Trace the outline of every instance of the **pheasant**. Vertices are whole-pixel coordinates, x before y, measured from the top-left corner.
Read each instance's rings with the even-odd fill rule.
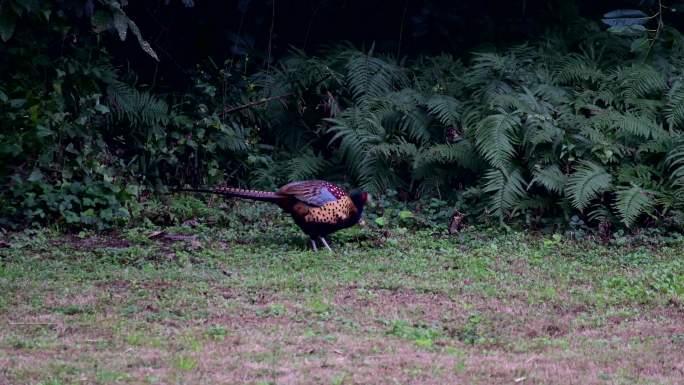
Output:
[[[233,188],[229,187],[212,189],[182,189],[177,191],[209,193],[232,197],[275,203],[292,216],[295,222],[311,239],[311,244],[314,251],[318,251],[316,240],[320,240],[328,250],[332,251],[325,237],[334,232],[355,225],[360,219],[365,205],[368,200],[368,196],[366,192],[356,190],[348,193],[341,187],[329,182],[316,180],[290,182],[274,192],[260,191]]]

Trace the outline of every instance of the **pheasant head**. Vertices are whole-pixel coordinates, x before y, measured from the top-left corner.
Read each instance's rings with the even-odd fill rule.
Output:
[[[362,212],[364,208],[366,203],[370,200],[370,196],[367,192],[359,190],[354,190],[349,194],[352,201],[358,211],[359,217]]]

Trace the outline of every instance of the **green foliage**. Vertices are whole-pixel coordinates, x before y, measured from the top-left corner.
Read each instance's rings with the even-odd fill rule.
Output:
[[[684,84],[681,80],[677,80],[670,89],[667,94],[667,103],[665,109],[665,114],[668,125],[672,128],[678,127],[679,129],[684,123]]]
[[[490,169],[483,177],[485,181],[483,191],[491,194],[490,207],[490,211],[497,216],[503,221],[504,213],[512,208],[526,196],[525,189],[525,182],[521,174],[520,170],[516,169],[512,170],[494,169]]]
[[[2,3],[0,15],[12,14],[17,21],[14,32],[9,38],[7,24],[2,25],[5,43],[0,43],[0,113],[3,123],[0,137],[0,227],[54,222],[57,226],[104,228],[125,222],[138,211],[139,201],[152,190],[164,190],[164,185],[180,185],[188,181],[214,183],[224,179],[228,173],[236,178],[243,178],[251,130],[240,118],[222,119],[202,103],[213,97],[203,88],[182,98],[154,93],[135,86],[135,74],[122,73],[112,66],[112,58],[89,30],[79,30],[83,4],[44,2],[7,1]],[[91,19],[98,32],[113,26],[123,40],[127,30],[138,36],[137,26],[125,16],[117,1],[101,1],[95,7]],[[61,50],[50,49],[55,41],[62,41]],[[66,34],[83,35],[78,39],[65,38]]]
[[[120,81],[114,81],[108,86],[107,91],[109,101],[110,109],[114,111],[117,119],[127,119],[132,125],[141,126],[166,125],[169,123],[169,108],[165,102],[147,92],[141,92],[127,84]]]
[[[678,145],[673,148],[668,152],[667,156],[666,161],[668,165],[668,170],[671,171],[670,178],[676,185],[684,187],[684,143],[678,143]]]
[[[76,30],[75,9],[67,4],[33,6],[26,2],[14,0],[0,12],[0,54],[0,114],[7,129],[0,133],[0,200],[3,225],[51,221],[59,225],[108,227],[140,211],[140,202],[150,192],[167,190],[165,186],[231,184],[273,188],[295,179],[323,178],[366,189],[377,196],[396,190],[403,201],[430,197],[456,206],[465,216],[547,227],[561,223],[589,225],[617,221],[629,228],[648,223],[681,228],[684,209],[684,149],[681,131],[684,120],[683,58],[679,32],[669,29],[645,51],[633,48],[635,37],[586,30],[573,36],[548,37],[537,42],[501,50],[475,53],[466,64],[446,54],[401,62],[371,50],[363,52],[347,45],[333,46],[316,57],[296,50],[279,62],[253,75],[228,61],[220,65],[210,60],[193,74],[193,88],[182,94],[162,93],[137,83],[135,74],[114,69],[111,58],[91,33]],[[89,18],[96,34],[110,29],[122,40],[131,32],[149,55],[156,56],[118,1],[101,1]],[[376,216],[381,223],[397,219],[407,226],[420,222],[421,215],[397,215],[405,209]],[[51,41],[65,41],[64,50],[57,56],[47,48]],[[65,27],[87,36],[79,41],[64,39]]]
[[[585,161],[569,176],[567,184],[567,192],[572,202],[573,206],[581,210],[587,207],[591,201],[595,198],[602,192],[606,190],[611,186],[612,178],[610,174],[600,165],[589,161]]]
[[[567,178],[558,165],[554,164],[542,168],[539,165],[533,172],[533,176],[532,183],[536,183],[546,188],[550,192],[558,194],[562,194],[564,192],[567,182]]]
[[[615,207],[627,227],[632,226],[640,215],[645,213],[649,215],[655,205],[655,201],[653,192],[647,191],[640,187],[635,185],[634,185],[629,188],[622,188],[616,192],[616,198]]]
[[[313,77],[305,72],[320,73],[324,67],[332,80],[322,83],[319,103],[336,107],[317,117],[295,118],[289,126],[304,130],[298,136],[308,138],[317,155],[329,152],[327,179],[351,177],[352,181],[376,194],[395,188],[415,197],[437,193],[466,206],[467,215],[492,215],[502,220],[545,221],[544,216],[572,217],[580,212],[588,222],[614,219],[631,228],[647,217],[660,222],[675,217],[682,206],[683,151],[678,150],[679,127],[684,119],[680,82],[662,69],[681,60],[684,54],[663,41],[656,41],[646,62],[640,53],[629,51],[629,37],[586,32],[574,50],[555,37],[542,43],[513,47],[503,52],[477,52],[467,66],[449,57],[422,58],[404,68],[372,52],[360,52],[344,47],[325,57],[304,57],[297,52],[296,68],[301,72],[298,84],[307,84]],[[595,48],[595,39],[606,42],[604,52]],[[633,185],[649,193],[636,195]]]
[[[509,165],[515,154],[516,135],[515,130],[520,124],[520,120],[511,114],[503,112],[485,117],[478,126],[475,132],[476,143],[479,151],[492,166],[499,168]]]
[[[403,320],[395,320],[390,324],[386,334],[392,336],[405,339],[412,340],[420,347],[424,348],[428,348],[433,346],[435,340],[439,339],[442,336],[439,330],[436,330],[425,325],[413,325]]]
[[[349,89],[353,98],[361,105],[369,103],[375,99],[385,96],[396,87],[403,88],[407,82],[402,68],[376,57],[371,54],[352,53],[349,58],[345,66],[347,73],[346,77]]]
[[[157,54],[143,37],[136,23],[127,16],[123,9],[128,1],[108,0],[81,2],[58,3],[27,0],[5,0],[0,6],[0,40],[7,43],[16,33],[17,26],[26,21],[59,24],[62,33],[66,33],[73,23],[67,23],[70,17],[75,16],[79,17],[84,13],[89,16],[93,29],[97,34],[111,29],[117,33],[121,41],[126,40],[128,29],[134,34],[140,46],[145,52],[156,60],[158,60]],[[55,23],[53,18],[60,18],[60,22]]]

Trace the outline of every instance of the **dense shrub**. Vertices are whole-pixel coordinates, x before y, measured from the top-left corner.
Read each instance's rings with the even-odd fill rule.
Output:
[[[360,186],[376,194],[393,194],[402,201],[429,198],[448,203],[470,218],[487,218],[530,225],[610,226],[664,225],[681,228],[684,187],[684,85],[682,36],[674,29],[660,26],[657,40],[620,36],[599,30],[588,21],[561,35],[549,35],[526,45],[474,53],[467,63],[446,54],[399,62],[388,56],[336,45],[314,57],[299,51],[253,75],[235,62],[216,64],[210,60],[193,73],[193,84],[186,90],[167,91],[138,83],[134,73],[115,68],[105,46],[109,35],[92,34],[110,31],[122,39],[129,30],[152,58],[157,56],[117,1],[37,3],[13,0],[2,3],[0,58],[0,226],[50,222],[67,225],[104,227],[126,220],[149,192],[165,192],[168,186],[232,184],[272,188],[291,180],[318,177]],[[395,213],[402,221],[413,221],[404,209]],[[440,202],[438,215],[448,217]]]
[[[467,66],[447,55],[422,58],[404,67],[380,55],[339,48],[322,57],[309,57],[297,51],[276,70],[258,75],[265,96],[293,93],[303,97],[289,104],[271,102],[262,113],[274,135],[278,132],[292,148],[305,147],[314,151],[282,160],[259,171],[259,175],[347,177],[376,194],[392,189],[403,190],[409,198],[432,194],[461,202],[471,215],[496,216],[501,222],[515,220],[534,225],[574,219],[587,223],[619,223],[628,227],[640,224],[663,224],[681,227],[683,198],[684,142],[682,134],[684,90],[682,36],[673,29],[665,29],[663,41],[635,46],[632,39],[590,29],[573,31],[576,41],[551,36],[539,42],[496,52],[476,52]],[[319,99],[307,102],[307,93],[314,86]]]
[[[155,93],[136,84],[135,74],[114,68],[104,42],[110,37],[91,33],[110,30],[123,39],[128,31],[137,37],[143,50],[156,59],[156,54],[142,37],[137,27],[123,12],[118,1],[37,2],[13,0],[0,2],[0,113],[2,129],[0,135],[0,226],[52,222],[73,226],[93,226],[101,228],[126,220],[141,194],[147,190],[163,191],[166,184],[180,184],[186,181],[212,184],[224,178],[223,170],[230,170],[229,176],[235,178],[244,174],[249,129],[230,120],[221,119],[202,104],[203,99],[215,97],[211,90],[199,87],[196,92],[181,95]]]

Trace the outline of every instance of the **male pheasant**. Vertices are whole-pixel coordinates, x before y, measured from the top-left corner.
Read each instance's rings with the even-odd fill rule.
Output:
[[[275,203],[292,216],[295,222],[311,239],[311,243],[314,251],[318,250],[315,240],[320,240],[327,249],[332,251],[324,237],[334,232],[355,225],[360,219],[365,205],[368,200],[368,193],[361,191],[353,191],[349,194],[341,187],[326,181],[315,180],[291,182],[274,192],[248,190],[228,187],[212,189],[183,189],[178,191],[200,192]]]

